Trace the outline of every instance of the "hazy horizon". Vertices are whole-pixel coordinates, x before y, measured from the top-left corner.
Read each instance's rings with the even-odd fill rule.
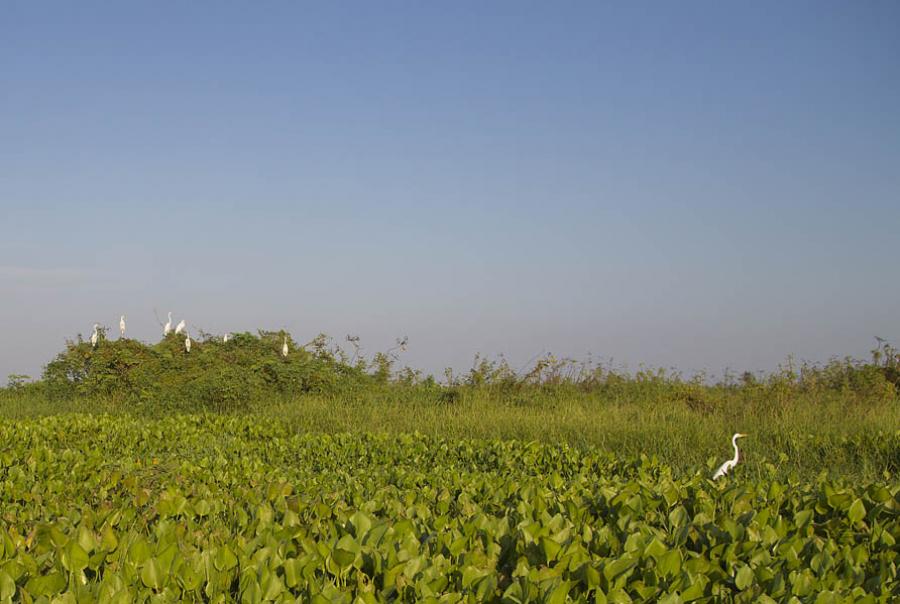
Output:
[[[866,359],[877,335],[900,345],[900,244],[900,5],[891,2],[620,5],[491,3],[415,4],[118,5],[12,2],[0,9],[0,381],[13,372],[36,376],[71,337],[101,322],[117,337],[119,314],[128,315],[129,335],[154,342],[161,335],[153,310],[209,332],[286,329],[301,343],[324,331],[341,342],[346,334],[360,335],[366,354],[390,348],[397,337],[410,337],[400,362],[439,375],[444,367],[466,370],[476,353],[505,356],[516,369],[543,353],[697,372],[772,370],[790,355],[816,362],[847,355]]]

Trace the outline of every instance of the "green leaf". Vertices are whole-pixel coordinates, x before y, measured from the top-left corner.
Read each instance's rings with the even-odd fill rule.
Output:
[[[297,558],[291,558],[284,561],[283,565],[286,585],[290,588],[294,588],[299,585],[302,575],[302,565]]]
[[[563,604],[567,598],[571,587],[571,583],[567,581],[562,581],[559,585],[555,587],[547,597],[546,604]]]
[[[358,510],[350,517],[350,521],[354,528],[354,532],[356,539],[361,540],[372,526],[372,520],[363,511]]]
[[[254,604],[262,602],[262,591],[255,576],[250,576],[244,575],[244,577],[248,577],[246,580],[246,584],[241,594],[241,603]]]
[[[706,587],[709,581],[705,575],[696,575],[690,585],[681,593],[682,601],[689,602],[698,599],[704,596],[705,594]]]
[[[24,589],[31,595],[36,596],[48,596],[60,592],[66,587],[67,583],[65,576],[57,571],[46,575],[34,577],[27,582]]]
[[[110,552],[114,551],[118,546],[118,540],[113,529],[108,524],[102,529],[100,546],[104,551]]]
[[[129,547],[128,556],[129,561],[135,564],[142,564],[151,557],[152,553],[146,540],[142,537],[138,537],[138,539]]]
[[[637,564],[637,559],[633,557],[626,555],[608,564],[604,567],[603,572],[607,579],[611,581],[632,568]]]
[[[561,545],[555,541],[547,537],[542,537],[540,540],[540,545],[545,557],[545,561],[549,562],[554,561],[561,548]]]
[[[691,520],[685,508],[679,505],[670,512],[668,516],[669,522],[673,529],[676,529],[686,525]]]
[[[92,552],[97,544],[95,534],[83,524],[79,526],[77,537],[78,544],[88,553]]]
[[[742,591],[748,588],[753,583],[754,577],[752,569],[746,565],[742,565],[735,577],[735,584],[738,589]]]
[[[607,596],[607,601],[611,604],[632,604],[633,602],[632,598],[625,591],[621,589],[616,589],[611,591]]]
[[[671,550],[660,556],[657,567],[659,571],[663,576],[670,577],[676,576],[680,573],[683,560],[679,550]]]
[[[51,604],[77,604],[77,601],[75,595],[72,591],[67,591],[55,597],[51,600]]]
[[[475,588],[475,592],[476,600],[480,602],[489,601],[497,586],[496,578],[493,573],[489,573],[476,581]]]
[[[654,537],[650,543],[644,548],[644,556],[648,556],[657,559],[667,552],[667,548],[663,542],[656,537]]]
[[[261,587],[264,600],[275,600],[284,590],[284,586],[280,578],[273,572],[267,575]]]
[[[813,509],[804,509],[794,515],[794,521],[798,528],[805,528],[809,523],[812,519],[813,515]]]
[[[662,598],[658,602],[658,604],[682,604],[682,599],[676,591],[675,593],[671,593]]]
[[[826,592],[820,592],[815,599],[814,604],[839,604],[842,602],[842,598],[835,592],[828,591]]]
[[[864,519],[866,515],[866,509],[864,504],[861,499],[857,498],[851,505],[848,512],[848,516],[852,523],[856,523]]]
[[[202,585],[204,578],[202,559],[198,558],[192,562],[187,563],[178,568],[177,572],[177,576],[181,584],[186,591],[192,591],[196,590]]]
[[[228,546],[229,545],[222,545],[217,549],[214,561],[215,568],[220,571],[227,571],[238,565],[238,559]]]
[[[590,589],[598,588],[601,584],[601,576],[598,570],[589,564],[586,563],[584,573],[584,581],[587,587]]]
[[[164,580],[163,572],[156,558],[150,558],[144,565],[141,572],[141,579],[144,585],[158,591],[162,588]]]
[[[4,571],[0,570],[0,600],[12,599],[16,592],[16,587],[15,582],[11,576]]]
[[[332,556],[334,560],[342,570],[350,567],[353,563],[360,548],[359,544],[354,540],[352,536],[348,534],[343,536],[336,544]]]
[[[77,541],[73,540],[67,544],[61,557],[62,562],[64,567],[71,572],[77,572],[82,570],[88,566],[89,560],[89,555],[81,546]]]

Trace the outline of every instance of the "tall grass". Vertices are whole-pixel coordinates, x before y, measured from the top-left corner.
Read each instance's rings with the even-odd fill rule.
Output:
[[[184,413],[244,413],[277,418],[293,431],[314,432],[420,433],[451,438],[519,439],[597,448],[627,457],[654,456],[682,472],[706,471],[732,454],[729,436],[738,431],[751,435],[741,443],[744,461],[739,472],[759,477],[770,475],[768,464],[774,464],[779,474],[809,478],[823,471],[850,479],[894,479],[900,472],[900,406],[897,352],[885,345],[876,350],[870,363],[842,359],[822,366],[788,364],[769,376],[742,375],[712,384],[701,377],[689,379],[668,372],[645,370],[632,374],[550,358],[542,359],[524,375],[517,375],[503,363],[478,358],[470,371],[460,376],[448,375],[444,385],[411,371],[394,372],[383,354],[371,365],[356,363],[351,367],[322,347],[284,359],[278,356],[277,338],[263,332],[259,338],[244,333],[230,349],[211,340],[198,347],[203,356],[188,357],[178,352],[177,343],[165,341],[154,348],[131,342],[96,353],[81,343],[74,343],[53,362],[49,377],[33,384],[14,383],[0,391],[0,418],[24,418],[63,413],[135,414],[151,417]],[[147,365],[140,371],[131,368],[135,357]],[[164,388],[141,380],[163,380]],[[65,376],[76,368],[71,385]]]
[[[449,402],[441,393],[422,388],[372,388],[366,393],[270,397],[240,412],[279,418],[296,432],[350,432],[399,433],[414,432],[451,438],[508,439],[564,443],[609,451],[625,457],[654,456],[682,472],[702,471],[732,455],[729,438],[737,430],[751,435],[741,442],[744,474],[767,476],[766,464],[775,464],[781,474],[808,478],[822,471],[848,478],[879,479],[900,473],[900,405],[896,399],[860,401],[836,395],[824,397],[799,396],[774,407],[761,401],[731,397],[712,409],[696,409],[675,397],[611,399],[597,393],[566,389],[554,392],[536,391],[508,399],[480,388],[464,389]],[[22,418],[65,413],[137,414],[152,417],[164,415],[150,403],[132,404],[101,396],[60,402],[32,393],[0,392],[0,418]]]

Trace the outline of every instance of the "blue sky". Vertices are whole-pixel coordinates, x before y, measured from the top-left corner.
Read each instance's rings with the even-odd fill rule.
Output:
[[[900,343],[900,236],[900,8],[895,2],[601,3],[465,2],[443,3],[11,3],[0,8],[0,375],[38,372],[68,338],[128,314],[131,335],[152,341],[159,336],[153,308],[211,332],[287,328],[302,342],[318,333],[358,334],[370,355],[407,334],[411,343],[403,361],[430,372],[470,366],[474,353],[505,354],[517,367],[543,352],[697,371],[772,369],[789,355],[816,361],[843,355],[865,356],[878,335]]]

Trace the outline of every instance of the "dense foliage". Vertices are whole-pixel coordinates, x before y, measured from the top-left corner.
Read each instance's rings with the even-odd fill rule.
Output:
[[[345,353],[323,336],[281,355],[285,333],[236,334],[231,341],[201,334],[187,353],[182,336],[170,336],[151,346],[131,339],[70,342],[37,382],[11,375],[0,402],[0,602],[283,601],[347,602],[400,601],[594,602],[781,601],[801,602],[890,601],[900,597],[896,540],[900,537],[900,410],[897,351],[882,343],[869,363],[839,359],[822,366],[788,364],[773,375],[727,375],[717,381],[644,368],[634,373],[547,356],[521,374],[506,363],[479,358],[465,374],[446,373],[442,384],[411,369],[395,370],[396,353],[379,353],[369,360]],[[738,470],[722,483],[708,480],[714,465],[730,454],[727,437],[736,430],[750,433]]]
[[[730,453],[727,440],[734,431],[749,432],[742,466],[757,480],[766,475],[766,462],[776,458],[781,479],[794,475],[808,481],[824,470],[836,477],[869,481],[900,473],[900,400],[896,383],[900,359],[892,347],[882,341],[867,362],[844,359],[821,365],[797,364],[789,361],[774,374],[727,374],[714,381],[702,375],[686,378],[674,372],[645,369],[630,373],[607,364],[581,363],[546,355],[524,372],[514,372],[504,360],[477,357],[470,370],[459,375],[448,371],[440,383],[411,369],[394,369],[403,341],[394,349],[365,360],[355,337],[347,340],[354,348],[348,353],[324,335],[301,347],[282,332],[261,332],[257,335],[238,334],[230,341],[200,333],[188,354],[182,337],[171,336],[152,346],[132,339],[108,340],[102,336],[96,348],[77,338],[47,366],[43,379],[32,382],[25,376],[10,376],[8,388],[0,388],[0,418],[26,418],[63,413],[126,414],[158,419],[175,413],[220,412],[282,417],[296,431],[327,433],[422,433],[441,438],[515,439],[588,446],[627,458],[655,454],[676,472],[691,472]],[[287,336],[290,354],[283,358],[280,347]]]
[[[900,485],[893,481],[855,484],[821,478],[807,482],[749,479],[741,470],[720,484],[709,481],[707,471],[683,476],[649,458],[620,459],[589,449],[508,441],[445,440],[420,436],[308,435],[294,433],[284,421],[250,416],[180,416],[151,421],[127,416],[58,416],[5,423],[0,431],[0,601],[120,602],[143,601],[281,601],[345,602],[406,601],[590,602],[783,601],[813,602],[890,601],[900,597],[897,541],[900,537]]]
[[[645,369],[632,373],[606,365],[545,356],[524,372],[515,372],[502,357],[495,361],[477,355],[470,371],[460,374],[447,370],[442,384],[408,367],[396,371],[397,349],[405,346],[405,339],[389,352],[376,353],[370,361],[359,354],[358,339],[347,337],[357,350],[351,355],[324,334],[299,347],[286,332],[239,333],[226,343],[218,336],[203,334],[193,340],[191,352],[185,351],[184,336],[172,334],[153,345],[130,339],[107,340],[101,328],[98,347],[77,337],[46,366],[41,380],[29,383],[27,376],[10,375],[7,391],[28,391],[52,400],[99,399],[124,401],[134,405],[150,402],[155,411],[248,411],[267,403],[308,394],[339,394],[342,400],[372,398],[390,388],[392,396],[426,398],[450,405],[472,395],[516,405],[554,398],[578,397],[587,394],[606,401],[685,405],[701,414],[716,413],[737,403],[778,411],[801,399],[839,399],[868,408],[888,401],[896,402],[900,388],[900,356],[891,345],[880,341],[868,363],[845,358],[820,365],[787,363],[771,375],[727,373],[715,383],[702,374],[686,378],[675,372]],[[290,347],[288,356],[280,354],[285,339]]]
[[[43,384],[49,397],[67,399],[102,396],[122,398],[136,403],[149,402],[171,408],[202,410],[232,410],[247,408],[250,402],[264,397],[294,395],[312,392],[330,392],[351,387],[369,377],[362,366],[352,366],[313,346],[312,351],[299,347],[283,332],[260,332],[258,336],[247,333],[236,334],[228,341],[207,335],[193,341],[190,353],[184,347],[184,335],[171,334],[155,345],[148,345],[134,339],[102,340],[96,348],[81,340],[69,342],[66,349],[47,365],[43,377]],[[289,342],[289,354],[283,358],[281,351],[284,338]]]

